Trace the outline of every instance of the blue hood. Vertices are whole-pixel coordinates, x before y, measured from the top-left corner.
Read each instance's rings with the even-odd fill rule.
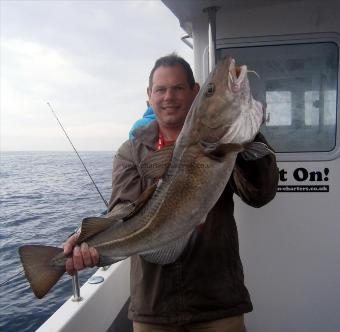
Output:
[[[129,132],[129,139],[131,139],[135,138],[133,134],[133,131],[138,127],[146,125],[152,121],[155,120],[155,115],[153,111],[152,107],[149,106],[143,115],[143,118],[140,119],[135,122]]]

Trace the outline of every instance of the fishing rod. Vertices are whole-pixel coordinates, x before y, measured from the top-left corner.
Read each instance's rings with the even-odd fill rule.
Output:
[[[100,191],[93,179],[86,166],[75,147],[72,142],[66,131],[60,121],[49,102],[47,102],[47,104],[51,110],[53,114],[67,138],[73,149],[77,155],[83,166],[100,196],[104,203],[106,207],[108,207],[108,203],[103,196]],[[0,287],[3,286],[9,282],[13,280],[13,278],[24,274],[24,270],[20,270],[20,271],[16,273],[4,281],[0,283]]]
[[[66,131],[60,121],[49,102],[47,102],[48,107],[51,109],[52,113],[56,119],[67,138],[72,147],[82,164],[84,168],[91,180],[95,188],[99,194],[104,203],[106,207],[108,207],[108,203],[103,196],[92,177],[88,170],[86,166],[75,147],[72,142]]]
[[[65,129],[59,120],[59,119],[55,113],[50,103],[48,102],[47,101],[47,105],[51,110],[54,116],[57,120],[61,128],[66,136],[72,147],[74,151],[77,155],[83,166],[87,174],[90,178],[97,191],[104,203],[107,208],[109,205],[97,186],[92,177],[85,164],[81,158],[77,150],[73,144]],[[20,270],[20,271],[16,273],[4,281],[0,282],[0,287],[4,286],[5,285],[10,281],[11,281],[17,276],[24,274],[24,270]]]
[[[6,284],[11,281],[13,281],[13,278],[18,277],[16,276],[22,275],[24,274],[24,270],[20,270],[20,271],[16,273],[4,281],[0,283],[0,287],[5,285]]]

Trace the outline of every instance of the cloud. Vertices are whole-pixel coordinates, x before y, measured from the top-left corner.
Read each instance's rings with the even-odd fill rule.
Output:
[[[192,51],[179,40],[183,33],[176,18],[172,14],[160,1],[46,1],[2,1],[1,23],[1,148],[18,150],[61,149],[64,145],[63,138],[56,122],[45,102],[51,102],[65,127],[76,132],[77,144],[85,149],[90,146],[92,150],[117,149],[127,136],[129,128],[145,111],[146,89],[149,73],[156,59],[175,50],[192,63]],[[40,137],[46,141],[45,145],[38,142]]]
[[[5,41],[1,40],[2,54],[2,65],[4,73],[4,79],[13,83],[17,89],[35,94],[38,93],[46,95],[59,88],[68,88],[78,86],[87,81],[95,79],[84,71],[79,70],[63,50],[55,49],[30,41],[18,39],[9,39]]]

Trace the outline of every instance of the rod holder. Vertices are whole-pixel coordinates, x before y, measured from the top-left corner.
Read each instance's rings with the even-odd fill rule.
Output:
[[[74,302],[78,302],[82,301],[82,297],[80,295],[80,288],[78,275],[78,271],[75,271],[74,275],[72,277],[73,292],[73,296],[72,301]]]

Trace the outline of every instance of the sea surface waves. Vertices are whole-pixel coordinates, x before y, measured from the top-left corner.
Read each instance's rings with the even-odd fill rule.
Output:
[[[21,275],[12,277],[22,269],[18,254],[18,246],[25,244],[43,244],[57,246],[61,246],[64,241],[79,225],[84,217],[99,215],[105,211],[105,206],[90,180],[79,160],[73,152],[1,152],[0,159],[0,252],[1,256],[0,263],[1,272],[0,283],[10,278],[9,282],[0,287],[0,331],[34,331],[72,295],[72,285],[71,278],[65,274],[62,278],[44,298],[40,300],[34,296],[25,278]],[[111,192],[112,152],[79,152],[89,171],[107,201]],[[96,269],[90,269],[79,273],[81,285],[94,273]]]

